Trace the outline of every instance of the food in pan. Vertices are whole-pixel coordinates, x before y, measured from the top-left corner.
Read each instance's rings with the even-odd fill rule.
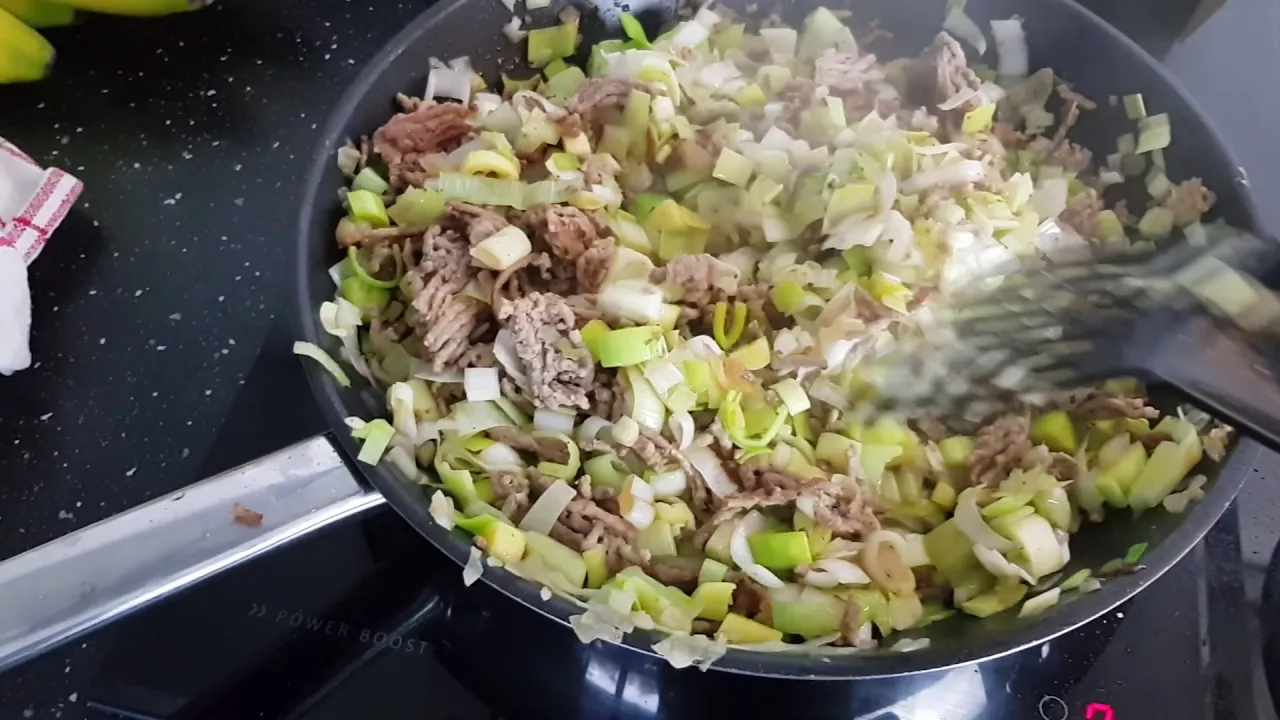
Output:
[[[469,533],[475,545],[465,578],[499,565],[584,605],[573,625],[584,641],[649,627],[669,633],[656,647],[677,665],[707,664],[731,645],[826,652],[923,646],[909,632],[952,614],[1034,613],[1140,563],[1142,545],[1108,566],[1063,577],[1071,535],[1110,512],[1180,511],[1201,494],[1204,477],[1191,474],[1203,454],[1221,457],[1228,429],[1150,408],[1136,383],[1119,380],[1035,407],[1011,406],[975,424],[951,418],[863,419],[858,400],[875,387],[866,363],[891,339],[997,261],[1196,233],[1215,197],[1196,178],[1174,183],[1163,170],[1170,123],[1135,95],[1114,102],[1135,124],[1102,163],[1068,137],[1078,117],[1096,106],[1045,69],[1031,74],[1019,19],[992,22],[997,68],[969,64],[962,42],[944,31],[917,57],[882,62],[872,53],[883,32],[854,33],[838,12],[818,9],[797,28],[705,7],[652,40],[632,17],[623,15],[624,37],[581,47],[577,16],[526,33],[514,18],[507,35],[525,44],[532,72],[492,87],[462,59],[432,67],[424,97],[397,96],[401,112],[338,156],[351,181],[335,236],[345,258],[332,270],[337,296],[319,310],[324,329],[343,340],[342,361],[387,394],[388,419],[349,420],[365,462],[387,461],[431,489],[431,513],[442,525]],[[1104,201],[1106,188],[1143,186],[1145,208]],[[986,43],[979,26],[954,12],[945,24],[972,45]],[[344,369],[318,347],[299,345],[348,384]]]

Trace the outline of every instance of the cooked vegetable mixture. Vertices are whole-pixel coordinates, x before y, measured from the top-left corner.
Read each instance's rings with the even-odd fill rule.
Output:
[[[1018,18],[991,23],[998,68],[969,65],[962,45],[945,31],[917,57],[882,63],[871,51],[885,32],[855,35],[837,13],[820,8],[797,29],[705,7],[654,39],[624,14],[625,37],[580,48],[577,16],[526,33],[515,18],[506,33],[526,44],[531,78],[502,77],[500,95],[462,59],[434,66],[423,98],[398,96],[401,113],[338,157],[351,179],[336,237],[346,257],[332,272],[338,295],[319,310],[324,329],[342,340],[344,362],[385,392],[390,419],[349,419],[366,463],[388,462],[433,490],[432,516],[473,536],[469,583],[487,566],[502,566],[585,606],[572,623],[584,642],[647,627],[669,632],[656,648],[678,666],[708,664],[733,644],[768,650],[824,647],[917,649],[928,641],[892,637],[950,615],[1044,611],[1064,593],[1098,588],[1098,576],[1135,567],[1146,547],[1136,547],[1112,566],[1054,581],[1069,559],[1069,536],[1110,509],[1180,511],[1201,494],[1202,476],[1186,478],[1205,452],[1220,458],[1229,430],[1158,415],[1133,382],[1118,380],[1041,407],[1014,406],[972,427],[946,418],[860,420],[853,410],[872,382],[859,368],[927,309],[1007,258],[1059,252],[1193,231],[1215,198],[1196,179],[1174,184],[1163,170],[1170,125],[1134,95],[1098,112],[1126,112],[1136,126],[1101,167],[1067,136],[1075,120],[1096,105],[1044,70],[1028,75],[1026,45]],[[1122,203],[1105,206],[1104,189],[1140,179],[1150,204],[1136,216]],[[946,24],[972,45],[986,42],[978,25],[953,11]],[[343,369],[317,346],[299,343],[346,385]]]

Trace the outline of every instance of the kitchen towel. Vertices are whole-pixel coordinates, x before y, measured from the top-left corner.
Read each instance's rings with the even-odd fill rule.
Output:
[[[59,169],[43,168],[4,138],[0,138],[0,374],[9,375],[30,365],[31,300],[26,266],[35,259],[70,209],[83,188],[81,181]]]

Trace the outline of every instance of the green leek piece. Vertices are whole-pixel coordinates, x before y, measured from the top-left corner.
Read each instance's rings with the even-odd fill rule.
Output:
[[[686,528],[692,528],[695,524],[695,516],[687,504],[677,498],[666,501],[654,503],[656,520],[662,520],[668,523],[672,537],[680,534]]]
[[[901,446],[864,442],[860,450],[859,459],[861,467],[869,482],[874,486],[878,486],[884,477],[886,467],[903,453]]]
[[[756,109],[763,108],[767,103],[768,99],[762,88],[757,83],[751,83],[738,92],[735,100],[741,107],[749,109]]]
[[[339,294],[346,300],[362,310],[367,317],[375,314],[389,303],[391,296],[389,289],[376,287],[363,281],[358,277],[354,275],[344,278],[339,287]]]
[[[811,62],[829,49],[844,49],[856,47],[852,33],[846,25],[830,10],[824,7],[819,7],[806,18],[800,31],[797,43],[797,60],[804,62]]]
[[[727,615],[732,602],[732,597],[737,585],[730,582],[717,581],[698,584],[692,596],[693,600],[700,605],[697,617],[713,621],[723,621]]]
[[[739,362],[749,371],[756,371],[767,367],[771,358],[769,344],[767,338],[761,337],[731,352],[730,358]],[[741,303],[735,303],[735,308]]]
[[[1136,511],[1142,511],[1156,506],[1176,488],[1188,471],[1186,455],[1176,442],[1166,441],[1158,445],[1134,482],[1129,493],[1129,504]]]
[[[799,635],[806,638],[812,638],[839,632],[845,609],[845,602],[827,592],[811,587],[805,587],[795,599],[785,599],[770,594],[771,625],[782,633]]]
[[[711,558],[704,558],[698,577],[698,581],[699,585],[708,583],[723,582],[729,570],[727,565]]]
[[[586,579],[587,567],[582,555],[551,538],[540,533],[528,532],[526,536],[526,552],[531,557],[537,557],[545,567],[558,573],[573,587],[580,588],[584,586]]]
[[[671,198],[667,198],[652,209],[647,218],[646,225],[657,232],[682,232],[688,230],[708,231],[711,225],[695,212],[681,205]]]
[[[364,190],[380,196],[387,190],[389,186],[388,182],[381,177],[376,170],[370,167],[366,167],[359,172],[354,178],[351,186],[351,190],[356,191]]]
[[[848,184],[838,188],[832,192],[824,213],[824,227],[833,227],[842,221],[855,214],[874,211],[876,204],[876,186],[870,183]]]
[[[816,434],[813,428],[810,416],[810,411],[806,411],[794,414],[792,418],[793,431],[796,437],[807,442],[812,443],[816,438]]]
[[[501,76],[503,83],[504,93],[509,96],[517,92],[524,90],[535,91],[539,83],[539,78],[535,75],[529,78],[521,79],[511,77],[504,73]]]
[[[961,610],[967,614],[982,618],[988,617],[1011,608],[1018,604],[1028,592],[1028,587],[1015,580],[1007,580],[997,584],[996,588],[988,592],[973,598],[961,604]]]
[[[621,490],[630,471],[627,465],[615,454],[605,454],[588,459],[583,464],[584,470],[591,479],[593,486],[609,487]]]
[[[568,458],[564,464],[544,460],[538,463],[537,470],[546,475],[571,482],[577,477],[580,466],[580,451],[576,442],[566,434],[557,432],[535,430],[531,435],[535,440],[558,442],[563,444],[567,452]]]
[[[571,66],[562,59],[557,59],[546,66],[543,70],[543,74],[548,81]]]
[[[711,409],[719,408],[723,399],[724,391],[716,377],[715,372],[708,361],[700,360],[685,360],[682,366],[687,386],[697,395],[699,403]]]
[[[593,357],[599,360],[599,343],[603,336],[611,331],[609,325],[602,319],[596,318],[588,322],[580,331],[584,344]]]
[[[1059,589],[1064,592],[1070,591],[1075,589],[1092,576],[1092,571],[1086,568],[1074,573],[1061,583]]]
[[[736,446],[747,450],[767,448],[784,426],[788,417],[786,413],[773,411],[773,422],[761,432],[750,432],[747,415],[741,406],[742,392],[734,390],[727,393],[721,403],[717,417]],[[753,423],[759,430],[760,423]]]
[[[631,566],[621,571],[613,580],[634,593],[641,607],[658,625],[673,630],[687,632],[691,630],[692,623],[700,609],[699,603],[676,588],[666,586],[646,575],[639,567]]]
[[[487,513],[480,513],[467,517],[457,517],[455,521],[456,525],[466,531],[473,535],[480,536],[486,531],[490,524],[503,522],[499,518]]]
[[[438,455],[435,464],[435,468],[441,479],[444,489],[451,494],[461,507],[466,507],[480,501],[475,489],[474,481],[469,471],[454,469],[448,462]]]
[[[906,314],[908,310],[907,305],[912,299],[915,294],[907,286],[897,279],[878,271],[871,274],[869,288],[873,296],[883,305],[902,314]]]
[[[938,447],[945,466],[952,468],[961,468],[965,467],[974,448],[974,441],[972,437],[966,436],[951,436],[939,442]]]
[[[555,60],[569,57],[575,52],[578,38],[578,25],[576,21],[547,28],[536,29],[529,32],[528,37],[528,49],[527,58],[529,63],[532,67],[539,68],[543,67]]]
[[[1162,206],[1156,206],[1148,209],[1139,221],[1138,229],[1141,236],[1150,239],[1161,239],[1168,236],[1173,230],[1175,223],[1175,216],[1172,210]]]
[[[972,543],[954,520],[948,520],[926,534],[923,540],[927,554],[934,566],[946,580],[954,586],[959,584],[961,580],[983,570],[972,549]]]
[[[1038,514],[1046,518],[1055,528],[1065,531],[1069,531],[1073,523],[1074,512],[1068,495],[1065,489],[1059,486],[1048,490],[1039,490],[1032,499],[1032,504]]]
[[[736,613],[730,612],[722,620],[719,632],[728,643],[745,645],[780,641],[784,638],[782,632],[767,625],[745,617]]]
[[[714,305],[713,318],[713,337],[723,350],[729,350],[741,337],[746,325],[748,309],[745,303],[738,301],[734,301],[732,323],[727,325],[727,319],[729,304],[723,300]]]
[[[777,570],[790,570],[797,566],[811,563],[813,559],[809,546],[807,533],[801,531],[757,533],[748,537],[752,555],[756,562],[770,569]]]
[[[659,234],[658,257],[664,261],[668,261],[680,255],[695,255],[704,252],[708,238],[707,233],[699,231],[664,231]]]
[[[624,111],[624,118],[629,141],[627,157],[643,162],[646,158],[648,137],[647,131],[652,99],[651,95],[642,91],[633,89],[630,93]]]
[[[487,524],[479,534],[486,542],[486,552],[491,556],[505,563],[514,563],[519,561],[523,556],[527,543],[527,533],[501,521],[496,521]]]
[[[842,251],[841,256],[845,262],[848,270],[857,277],[870,277],[872,270],[872,262],[868,247],[858,246]]]
[[[889,601],[887,597],[882,591],[872,588],[852,588],[845,592],[849,601],[857,603],[859,607],[859,617],[863,622],[873,622],[883,635],[889,635],[893,630],[889,609]]]
[[[545,97],[555,100],[566,101],[574,96],[577,91],[586,81],[586,74],[576,66],[569,65],[547,81],[544,91]]]
[[[633,16],[629,13],[623,12],[620,16],[621,25],[624,32],[637,48],[644,49],[650,49],[652,46],[648,39],[644,29],[640,22]]]
[[[609,368],[634,366],[664,355],[667,350],[662,327],[655,325],[646,325],[607,331],[602,334],[597,342],[597,352],[600,363],[603,367]]]
[[[685,385],[679,385],[668,392],[668,396],[665,403],[671,412],[689,412],[697,407],[698,401],[697,394]]]
[[[1102,487],[1112,485],[1126,498],[1140,476],[1148,460],[1144,446],[1140,443],[1134,442],[1128,447],[1114,464],[1100,474],[1097,480],[1105,498],[1107,490]],[[1127,501],[1117,506],[1128,505]],[[1109,502],[1113,498],[1107,498]]]
[[[986,103],[968,112],[963,116],[961,129],[962,133],[971,135],[987,131],[992,125],[996,108],[995,103]]]
[[[806,294],[803,286],[791,279],[784,279],[773,287],[770,291],[770,296],[776,308],[784,314],[791,314],[804,306]]]
[[[611,124],[606,124],[603,128],[601,137],[598,144],[599,152],[610,155],[621,162],[627,158],[630,146],[630,140],[627,128],[621,125]]]
[[[401,276],[403,272],[403,259],[399,253],[394,253],[396,268],[396,278],[389,280],[383,280],[373,277],[364,267],[360,259],[359,247],[353,245],[348,248],[348,255],[347,264],[352,273],[349,277],[355,277],[366,284],[376,288],[389,289],[399,286]]]
[[[896,477],[899,497],[903,504],[914,504],[924,499],[923,492],[923,475],[917,470],[905,468],[898,472]]]
[[[661,195],[646,193],[642,193],[633,197],[631,201],[631,211],[637,221],[641,223],[647,223],[652,213],[658,207],[671,199]]]
[[[754,169],[754,163],[749,159],[736,152],[727,148],[722,148],[712,172],[712,177],[739,187],[746,187]]]
[[[1108,209],[1099,212],[1097,216],[1096,229],[1096,234],[1100,239],[1108,241],[1117,241],[1122,240],[1125,236],[1125,232],[1122,224],[1119,218],[1113,210]]]
[[[998,518],[1003,517],[1020,510],[1026,506],[1026,502],[1013,496],[1007,496],[999,498],[981,509],[982,516],[989,518]]]
[[[1140,94],[1127,95],[1123,97],[1123,103],[1126,114],[1130,120],[1141,120],[1147,116],[1143,96]]]
[[[1059,410],[1042,414],[1036,417],[1032,422],[1030,433],[1031,438],[1035,443],[1047,445],[1050,450],[1071,454],[1076,452],[1079,444],[1075,428],[1070,417],[1067,412]]]
[[[495,501],[497,496],[490,479],[485,478],[474,482],[477,496],[481,502],[492,505]]]
[[[704,173],[689,169],[678,169],[667,174],[665,178],[665,184],[668,190],[673,193],[681,193],[693,187],[703,179]]]
[[[599,546],[583,551],[582,555],[586,568],[586,588],[600,588],[608,580],[609,574],[606,551],[604,547]]]
[[[763,65],[757,72],[756,80],[769,94],[774,95],[780,93],[791,81],[793,76],[789,67],[778,65]]]
[[[443,212],[445,205],[445,197],[438,191],[433,189],[409,188],[397,198],[395,202],[387,211],[387,215],[397,226],[415,228],[432,226]]]
[[[949,482],[939,481],[935,486],[930,495],[930,501],[938,507],[948,511],[954,509],[958,496],[956,490]]]
[[[713,34],[710,39],[710,43],[712,48],[722,54],[729,50],[738,49],[742,46],[745,36],[745,25],[740,23],[735,23]]]
[[[1133,566],[1138,564],[1149,547],[1148,543],[1138,543],[1130,547],[1124,558],[1125,565]]]
[[[636,531],[636,545],[641,551],[646,551],[653,556],[675,556],[677,551],[671,525],[665,520],[655,519],[645,528]]]
[[[1135,151],[1137,155],[1167,148],[1171,143],[1171,129],[1169,117],[1164,113],[1145,117],[1138,121],[1139,134]]]
[[[350,216],[355,220],[367,223],[371,228],[381,228],[388,227],[390,223],[382,198],[378,195],[367,190],[353,190],[347,194],[347,200],[350,210]]]
[[[725,564],[730,564],[734,562],[730,552],[730,542],[737,523],[731,522],[726,522],[717,527],[703,549],[707,556]]]

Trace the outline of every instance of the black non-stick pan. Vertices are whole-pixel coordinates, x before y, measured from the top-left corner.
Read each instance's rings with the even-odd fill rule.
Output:
[[[0,565],[0,666],[15,662],[271,546],[386,500],[415,529],[461,566],[470,552],[467,536],[442,529],[429,517],[427,493],[386,464],[376,467],[343,463],[325,440],[316,440],[229,474],[152,503]],[[1030,619],[1007,613],[981,621],[961,616],[929,626],[922,634],[932,640],[928,648],[906,653],[883,651],[821,659],[802,654],[731,651],[714,665],[714,670],[795,679],[869,678],[937,670],[1007,654],[1069,632],[1120,604],[1148,585],[1192,548],[1231,503],[1259,449],[1245,439],[1236,445],[1223,466],[1202,468],[1210,479],[1205,497],[1182,516],[1153,511],[1135,519],[1118,514],[1073,536],[1071,569],[1099,566],[1140,541],[1151,544],[1141,572],[1107,581],[1099,592],[1076,597]],[[331,233],[342,211],[336,191],[345,183],[333,158],[346,139],[370,133],[393,114],[395,93],[421,94],[432,58],[467,56],[488,79],[522,66],[521,53],[500,32],[511,13],[494,0],[446,0],[426,12],[389,43],[337,103],[304,177],[297,244],[297,293],[288,311],[297,318],[299,337],[337,353],[337,345],[318,325],[316,310],[334,291],[327,269],[340,258]],[[1100,102],[1098,111],[1085,115],[1074,137],[1102,156],[1113,151],[1115,140],[1131,126],[1107,98],[1141,91],[1150,110],[1170,114],[1175,140],[1166,155],[1171,178],[1199,177],[1219,195],[1215,213],[1237,227],[1258,231],[1256,215],[1243,176],[1225,143],[1175,81],[1139,47],[1070,0],[969,0],[967,12],[980,23],[1017,14],[1024,18],[1033,68],[1051,67],[1083,94]],[[850,6],[855,24],[876,20],[894,36],[883,56],[913,55],[930,42],[944,17],[944,0],[861,0]],[[342,420],[349,416],[372,418],[383,414],[383,392],[360,382],[341,390],[326,373],[308,364],[308,373],[340,453],[353,458],[357,449]],[[564,599],[542,600],[538,587],[503,570],[489,568],[481,579],[511,599],[501,607],[543,624],[519,604],[558,622],[560,635],[572,637],[567,619],[579,610]],[[577,662],[596,653],[616,666],[660,662],[648,649],[660,636],[638,631],[626,637],[625,646],[580,648],[565,672],[580,672]],[[584,47],[616,34],[616,5],[580,8],[587,18]],[[675,12],[673,3],[622,6],[653,24]],[[820,2],[797,0],[776,7],[789,24],[797,24]],[[230,507],[235,501],[263,514],[261,528],[245,527],[246,516],[233,520]],[[556,6],[536,13],[534,25],[555,23]],[[731,0],[725,4],[743,12],[747,0]],[[48,603],[62,592],[66,602]]]

